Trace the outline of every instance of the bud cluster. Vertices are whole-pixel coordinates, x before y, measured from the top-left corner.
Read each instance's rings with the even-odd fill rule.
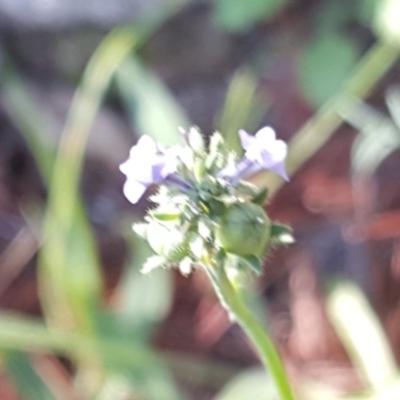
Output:
[[[271,128],[263,128],[254,137],[241,130],[240,135],[245,154],[239,161],[236,154],[227,150],[222,136],[217,132],[212,135],[207,146],[198,128],[192,128],[187,132],[182,132],[187,146],[178,146],[163,150],[159,149],[150,137],[144,136],[131,151],[130,158],[120,167],[127,177],[124,191],[129,200],[135,202],[142,196],[147,187],[154,183],[161,184],[157,193],[149,198],[156,206],[148,211],[144,222],[134,226],[135,232],[145,239],[154,251],[154,255],[148,259],[143,268],[143,272],[148,272],[157,267],[178,267],[183,274],[189,274],[193,269],[222,257],[234,258],[237,268],[246,268],[257,273],[261,273],[262,259],[268,247],[278,244],[288,243],[292,241],[290,228],[270,221],[262,206],[267,197],[267,189],[258,187],[242,179],[267,167],[287,179],[283,164],[286,154],[286,145],[281,141],[275,139],[275,134]]]

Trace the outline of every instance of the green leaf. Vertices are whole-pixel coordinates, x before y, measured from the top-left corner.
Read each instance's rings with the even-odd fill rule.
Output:
[[[94,328],[93,313],[99,303],[102,292],[102,277],[100,273],[98,256],[94,239],[79,199],[76,200],[73,206],[71,218],[67,223],[58,212],[48,211],[45,226],[45,235],[46,239],[40,253],[40,268],[39,272],[41,296],[46,313],[52,324],[63,326],[69,325],[76,326],[89,332]]]
[[[64,331],[54,328],[49,329],[40,320],[29,317],[24,317],[19,314],[10,312],[0,312],[0,349],[36,352],[61,355],[68,357],[74,361],[79,360],[85,362],[93,359],[98,360],[100,355],[106,366],[122,366],[129,367],[132,372],[142,373],[160,365],[160,359],[148,347],[134,343],[133,341],[121,340],[121,338],[114,338],[94,337],[89,335]]]
[[[50,322],[56,326],[79,326],[80,329],[93,330],[93,306],[99,298],[102,290],[101,277],[93,237],[79,198],[79,183],[87,139],[105,92],[114,73],[138,41],[138,35],[131,28],[119,27],[114,30],[102,41],[88,64],[79,87],[74,97],[63,132],[49,188],[49,199],[44,228],[44,241],[40,256],[39,264],[40,294],[43,308]]]
[[[11,376],[14,381],[19,392],[30,400],[55,400],[56,396],[51,392],[49,388],[35,370],[29,357],[17,351],[7,350],[9,351],[3,350],[1,354],[7,373]]]
[[[141,265],[150,253],[137,245],[135,249],[134,259],[122,278],[118,291],[119,294],[117,306],[117,323],[125,337],[127,334],[130,339],[141,340],[148,340],[150,334],[157,324],[161,323],[170,311],[172,300],[172,282],[171,275],[168,270],[159,268],[152,271],[151,277],[142,273],[146,266],[140,271],[134,265]],[[164,258],[159,266],[161,266],[167,262]]]
[[[29,317],[24,317],[19,314],[10,312],[0,312],[0,349],[5,350],[14,350],[48,354],[55,354],[67,357],[73,361],[78,360],[87,365],[88,360],[101,360],[105,365],[109,374],[116,373],[131,377],[149,377],[147,383],[143,383],[148,393],[145,398],[157,400],[180,400],[182,397],[173,382],[167,371],[163,367],[162,360],[150,349],[142,343],[138,344],[133,340],[126,340],[119,337],[95,337],[75,332],[69,332],[54,328],[49,329],[40,320]],[[178,357],[171,357],[171,361],[177,368],[181,364]],[[46,396],[37,398],[48,400]],[[29,395],[27,399],[35,399]],[[152,382],[155,387],[150,388]],[[160,382],[155,386],[154,382]]]
[[[270,376],[266,374],[265,370],[258,368],[254,368],[240,374],[236,377],[223,388],[220,393],[218,393],[214,400],[241,400],[246,399],[269,400],[274,400],[278,398],[278,393]]]
[[[287,0],[254,0],[250,1],[236,0],[216,0],[215,5],[215,20],[217,25],[223,29],[233,32],[245,32],[252,28],[253,25],[259,22],[273,17],[287,2]]]
[[[122,66],[116,74],[118,87],[123,101],[132,121],[132,125],[136,127],[140,134],[147,134],[153,137],[156,142],[166,145],[174,145],[178,143],[183,143],[183,137],[177,128],[182,127],[186,127],[191,125],[184,112],[158,77],[140,63],[137,58],[131,56]]]
[[[301,55],[298,67],[298,71],[301,88],[305,96],[313,106],[317,108],[335,94],[340,86],[351,71],[357,60],[358,52],[351,40],[337,33],[331,32],[317,38],[311,42]]]

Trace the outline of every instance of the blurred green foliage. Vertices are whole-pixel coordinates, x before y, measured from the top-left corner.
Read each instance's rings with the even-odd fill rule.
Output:
[[[301,87],[306,97],[314,107],[318,107],[328,100],[336,91],[345,80],[356,63],[358,58],[356,46],[350,40],[339,33],[325,33],[316,37],[302,53],[299,63],[299,75]]]
[[[280,9],[288,3],[288,0],[254,0],[246,2],[239,0],[215,0],[215,21],[218,26],[231,32],[244,32],[250,30],[255,24],[266,20],[273,17]]]
[[[126,60],[118,71],[116,76],[119,90],[129,115],[133,127],[135,127],[140,134],[147,134],[153,137],[156,141],[165,145],[170,145],[182,143],[183,139],[177,128],[178,127],[188,129],[191,125],[180,106],[174,101],[172,96],[158,78],[143,66],[140,63],[133,55],[129,60]]]
[[[242,400],[247,398],[251,398],[261,400],[272,400],[277,398],[277,393],[271,378],[265,376],[265,371],[259,368],[250,369],[240,374],[233,380],[224,387],[214,400]]]

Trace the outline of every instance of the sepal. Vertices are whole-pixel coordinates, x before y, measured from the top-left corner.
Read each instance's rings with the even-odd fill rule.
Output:
[[[162,206],[158,208],[150,211],[149,213],[150,217],[162,222],[173,221],[179,220],[181,218],[182,214],[176,207]]]
[[[197,155],[203,155],[205,151],[205,145],[203,137],[198,128],[194,127],[193,127],[189,130],[188,137],[188,143],[189,145]]]
[[[262,271],[263,264],[261,259],[258,257],[254,255],[249,255],[251,256],[237,256],[239,262],[244,266],[250,268],[251,271],[258,275],[261,275]]]
[[[142,274],[147,274],[151,272],[156,268],[165,267],[167,261],[164,257],[157,255],[148,258],[144,264],[141,270]]]
[[[209,152],[205,160],[205,169],[212,173],[216,170],[222,168],[224,163],[223,150],[223,145],[224,143],[223,138],[220,133],[216,132],[210,137]]]
[[[287,225],[278,223],[273,223],[271,226],[271,243],[277,245],[287,245],[292,244],[296,241],[295,240],[292,233],[293,231],[291,227]]]
[[[133,231],[137,234],[137,235],[143,239],[147,240],[147,233],[148,223],[137,223],[132,226]]]
[[[179,267],[178,267],[181,273],[185,276],[187,276],[192,272],[193,268],[193,261],[190,257],[186,257],[179,263]]]
[[[261,206],[264,205],[268,197],[268,188],[264,187],[251,199],[252,203],[253,203],[257,204]]]

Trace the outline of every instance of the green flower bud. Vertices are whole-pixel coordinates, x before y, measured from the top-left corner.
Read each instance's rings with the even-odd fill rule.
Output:
[[[216,236],[222,247],[226,252],[242,256],[254,255],[258,257],[262,256],[270,237],[271,227],[271,223],[268,217],[262,207],[256,204],[250,203],[237,203],[228,208],[219,220],[219,223],[216,230]]]

